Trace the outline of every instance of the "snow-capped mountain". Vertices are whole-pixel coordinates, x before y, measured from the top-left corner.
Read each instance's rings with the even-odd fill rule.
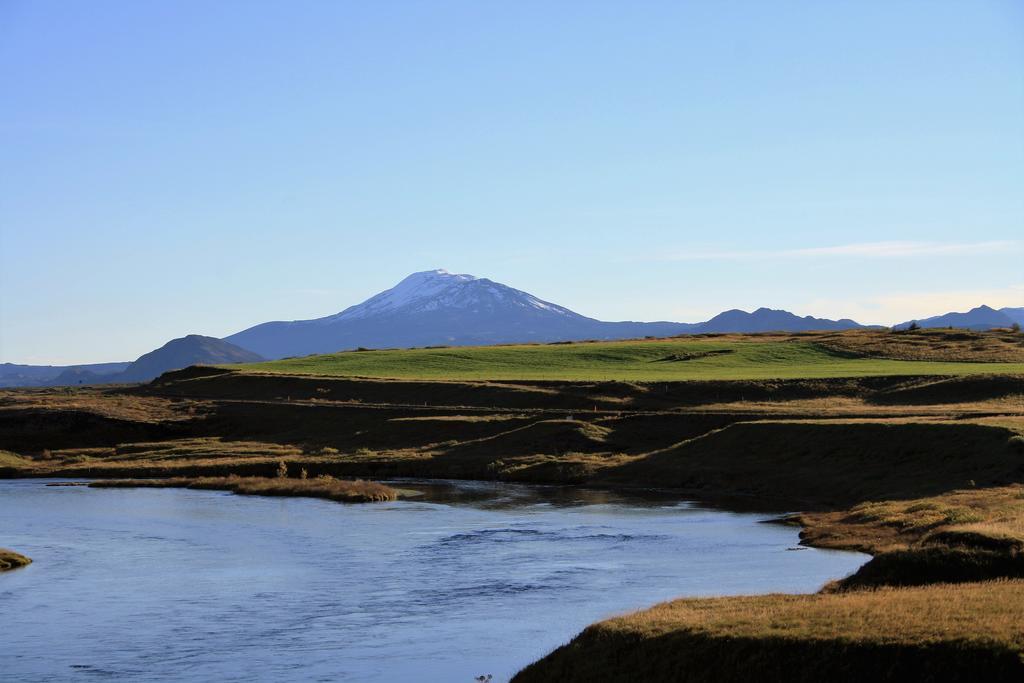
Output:
[[[413,273],[393,287],[337,314],[313,320],[264,323],[225,338],[229,342],[270,358],[297,356],[358,348],[385,348],[442,345],[474,345],[525,342],[545,342],[593,338],[610,339],[649,334],[672,334],[684,332],[692,326],[676,323],[608,323],[589,318],[520,290],[484,278],[438,270]]]
[[[761,309],[753,313],[729,312],[728,319],[696,324],[669,322],[606,322],[590,318],[512,287],[485,278],[436,270],[411,274],[394,287],[333,315],[311,320],[264,323],[227,337],[226,341],[269,358],[278,358],[339,351],[361,347],[384,348],[442,345],[450,346],[594,339],[617,339],[719,331],[838,329],[860,326],[855,322],[800,318],[784,312]]]
[[[360,304],[348,308],[338,314],[318,320],[323,324],[331,324],[340,321],[356,320],[382,315],[407,314],[453,308],[477,310],[508,306],[554,312],[561,315],[582,317],[565,308],[541,300],[525,292],[485,279],[466,274],[452,274],[442,269],[411,274],[391,289],[380,293]]]

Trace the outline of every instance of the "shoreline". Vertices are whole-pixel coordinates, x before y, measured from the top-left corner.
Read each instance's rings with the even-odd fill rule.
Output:
[[[325,475],[313,479],[301,478],[290,478],[286,476],[268,477],[194,477],[155,479],[115,479],[91,481],[86,485],[90,488],[177,488],[226,491],[239,495],[251,495],[281,497],[295,497],[325,499],[343,503],[364,503],[393,501],[399,499],[399,490],[376,482],[357,480],[341,480]]]
[[[867,643],[857,646],[839,646],[848,636],[839,628],[833,638],[822,637],[819,630],[832,621],[817,625],[814,637],[791,634],[779,642],[775,636],[748,634],[746,643],[738,651],[737,630],[707,634],[687,620],[693,609],[709,615],[729,614],[736,600],[756,600],[751,605],[767,611],[791,610],[794,623],[834,605],[838,611],[857,612],[858,597],[883,589],[896,605],[941,599],[956,604],[966,595],[984,594],[990,602],[1017,605],[1012,600],[1024,594],[1024,581],[1006,582],[1006,567],[1024,577],[1024,554],[1011,546],[999,552],[957,545],[961,539],[943,538],[941,544],[922,542],[936,531],[934,525],[911,535],[895,530],[890,520],[869,515],[853,518],[857,507],[813,512],[792,512],[763,521],[800,527],[800,546],[866,552],[873,557],[851,575],[806,596],[775,594],[737,598],[680,598],[589,626],[567,644],[524,668],[513,680],[517,683],[558,679],[591,683],[648,679],[632,678],[600,654],[617,651],[615,662],[643,670],[643,662],[652,658],[662,666],[706,667],[714,672],[718,659],[700,659],[708,652],[734,659],[749,655],[783,668],[797,653],[805,661],[816,653],[827,653],[844,661],[859,660],[858,678],[874,674],[869,662],[896,668],[899,662],[914,662],[921,672],[941,661],[945,677],[955,680],[956,662],[970,663],[971,672],[983,672],[992,680],[1013,680],[1020,672],[1012,660],[999,655],[1006,643],[993,650],[980,643],[965,649],[939,639],[928,647],[910,641]],[[780,500],[767,507],[757,498],[732,493],[603,483],[529,482],[502,482],[496,479],[458,480],[491,483],[511,483],[641,494],[647,491],[721,510],[771,513],[780,512]],[[953,584],[916,581],[901,589],[902,580],[921,571],[921,553],[943,566],[953,565]],[[978,556],[1001,561],[994,576],[973,577],[967,582],[957,575],[957,560],[969,559],[967,570],[976,570]],[[161,486],[190,485],[189,480],[156,479],[136,482],[96,481],[97,487],[126,485]],[[657,637],[647,633],[645,625],[637,631],[635,623],[643,624],[656,615],[664,615]],[[928,498],[889,503],[895,510],[928,506]],[[819,661],[815,676],[850,681]],[[1024,500],[1024,485],[1004,487],[1007,500]],[[587,662],[602,662],[611,677],[601,678]],[[762,680],[814,680],[785,673],[775,678],[763,675]],[[872,566],[901,559],[879,577]],[[862,619],[875,617],[864,606]],[[675,625],[671,620],[673,613],[683,615]],[[680,661],[677,648],[690,653]],[[958,618],[969,620],[973,612],[967,611]],[[781,508],[791,511],[800,509],[782,503]],[[700,680],[740,680],[712,677]],[[980,495],[975,491],[951,495]],[[286,479],[285,484],[304,480]],[[675,643],[666,651],[665,642]],[[799,597],[807,602],[790,602]]]

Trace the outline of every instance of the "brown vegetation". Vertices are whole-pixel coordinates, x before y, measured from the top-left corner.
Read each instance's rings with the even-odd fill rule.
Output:
[[[974,331],[962,329],[945,329],[937,328],[898,332],[863,330],[857,330],[815,335],[816,341],[822,345],[832,349],[875,358],[885,358],[901,360],[971,362],[1024,362],[1024,336],[1011,330]]]
[[[861,503],[846,510],[800,514],[791,519],[805,527],[803,539],[813,546],[821,547],[855,549],[874,554],[938,543],[954,546],[1017,547],[1024,551],[1024,486],[1018,483],[1005,486],[983,487],[949,491],[940,495],[907,500],[878,501]],[[987,545],[982,538],[993,539]]]
[[[25,556],[10,550],[4,548],[0,548],[0,572],[19,568],[29,564],[33,561]]]
[[[57,387],[53,388],[29,388],[0,391],[0,408],[5,411],[18,410],[38,410],[51,411],[58,410],[68,413],[85,412],[116,420],[143,422],[156,422],[190,420],[201,414],[210,405],[199,401],[169,401],[160,397],[148,396],[122,389]]]
[[[285,476],[269,477],[182,477],[158,479],[101,480],[89,483],[89,487],[110,488],[186,488],[210,490],[224,490],[243,495],[249,495],[321,498],[341,502],[378,502],[398,500],[398,491],[381,483],[361,480],[348,481],[336,479],[328,475],[321,475],[311,479],[303,478],[296,479]]]
[[[1024,577],[1024,485],[1014,485],[953,491],[941,495],[910,500],[861,503],[845,511],[806,513],[791,519],[805,527],[801,535],[804,542],[814,546],[863,550],[875,556],[853,575],[826,587],[830,592],[883,585],[920,585],[929,583],[975,581],[997,578]]]
[[[938,585],[916,588],[892,588],[836,594],[792,595],[677,600],[590,626],[575,639],[516,675],[514,683],[549,681],[589,683],[669,680],[674,681],[779,681],[796,682],[890,680],[939,681],[1020,681],[1024,675],[1024,630],[1020,627],[1024,606],[1024,581],[992,581],[954,586]]]

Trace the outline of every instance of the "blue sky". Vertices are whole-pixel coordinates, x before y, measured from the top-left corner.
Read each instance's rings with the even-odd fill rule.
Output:
[[[887,323],[978,305],[1024,305],[1024,3],[975,1],[637,2],[67,2],[0,0],[0,362],[63,363],[129,360],[186,332],[224,336],[261,321],[326,316],[392,285],[412,271],[440,268],[486,276],[601,319],[702,320],[726,308],[777,307],[805,314]]]

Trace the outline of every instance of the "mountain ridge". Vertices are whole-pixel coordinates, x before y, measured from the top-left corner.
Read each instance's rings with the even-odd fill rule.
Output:
[[[308,320],[276,321],[258,324],[223,339],[272,359],[323,353],[362,347],[381,348],[445,345],[461,346],[506,343],[547,342],[593,339],[607,340],[713,332],[797,331],[848,329],[866,327],[848,319],[835,321],[764,308],[748,313],[734,309],[703,323],[611,321],[600,321],[493,280],[439,269],[414,273],[401,280],[398,284],[336,314]]]
[[[1014,322],[1020,323],[1020,319],[1015,319],[1008,311],[1022,317],[1019,312],[1024,313],[1024,309],[1005,308],[997,310],[983,304],[965,312],[952,312],[920,319],[907,321],[892,327],[896,330],[906,330],[913,324],[923,328],[955,327],[976,330],[984,330],[996,328],[1007,328],[1012,326]]]
[[[787,331],[795,332],[817,330],[835,330],[863,328],[868,327],[850,319],[831,320],[809,316],[800,316],[784,310],[761,307],[752,312],[747,312],[740,309],[731,309],[723,312],[703,323],[697,323],[703,333],[720,332],[754,332]]]
[[[130,362],[87,364],[72,366],[40,366],[0,364],[0,369],[8,372],[0,376],[0,388],[33,386],[40,387],[130,383],[149,381],[170,370],[180,369],[194,364],[226,364],[261,361],[266,359],[252,352],[214,337],[191,334],[170,341]]]
[[[96,379],[121,373],[129,366],[131,362],[119,362],[67,365],[38,365],[7,363],[0,363],[0,388],[7,388],[29,386],[50,386],[60,377],[78,374]]]
[[[689,334],[827,331],[872,328],[845,317],[838,320],[797,315],[785,310],[762,307],[750,312],[730,308],[701,323],[617,321],[601,321],[487,278],[438,269],[413,273],[395,285],[337,313],[313,319],[261,323],[221,339],[192,334],[171,341],[131,362],[49,366],[0,364],[0,389],[18,386],[50,386],[149,381],[163,372],[194,364],[227,364],[332,352],[358,348],[406,348],[420,346],[463,346],[492,344],[666,337]],[[987,329],[1024,323],[1024,307],[995,309],[984,305],[963,313],[952,312],[915,321],[922,327],[966,327],[970,329]],[[912,322],[907,320],[892,329],[906,329]]]

